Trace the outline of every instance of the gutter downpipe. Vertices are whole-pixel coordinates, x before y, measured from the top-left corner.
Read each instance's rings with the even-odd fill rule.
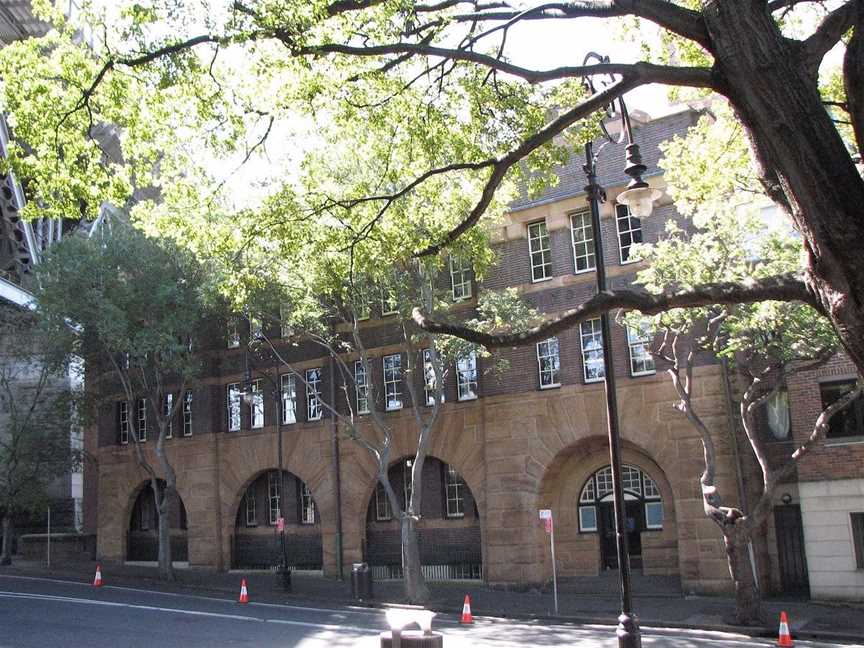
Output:
[[[335,500],[336,524],[335,537],[336,567],[339,580],[344,580],[342,516],[341,480],[340,447],[338,435],[338,422],[336,417],[331,415],[331,428],[332,432],[331,439],[333,458],[332,466],[335,489]],[[336,368],[335,361],[331,356],[330,361],[330,402],[335,408],[335,376]]]

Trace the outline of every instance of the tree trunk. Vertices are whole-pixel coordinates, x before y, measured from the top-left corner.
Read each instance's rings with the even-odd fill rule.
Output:
[[[6,566],[11,564],[12,527],[10,514],[6,514],[3,518],[2,523],[2,551],[0,551],[0,566]]]
[[[425,604],[430,599],[430,593],[421,569],[418,535],[414,519],[406,515],[401,518],[401,534],[403,558],[403,572],[406,596],[409,602],[415,604]]]
[[[807,283],[831,321],[843,345],[860,372],[864,375],[864,281],[864,256],[860,253],[864,232],[864,185],[836,128],[822,103],[818,90],[815,67],[805,46],[782,37],[764,2],[726,2],[714,0],[705,4],[704,15],[715,55],[715,71],[723,94],[727,96],[748,133],[763,185],[773,199],[785,205],[802,236],[807,257],[806,270]]]
[[[166,581],[175,581],[171,551],[169,503],[170,499],[167,487],[154,487],[154,495],[156,503],[156,509],[158,517],[158,566],[160,577]]]
[[[736,608],[734,622],[740,625],[763,625],[765,621],[764,613],[761,602],[761,596],[754,580],[746,538],[743,534],[737,532],[733,529],[729,532],[724,532],[724,539],[730,575],[734,583]]]

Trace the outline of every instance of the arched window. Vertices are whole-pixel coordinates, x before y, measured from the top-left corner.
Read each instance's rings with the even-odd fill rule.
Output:
[[[662,529],[663,521],[663,507],[659,488],[653,479],[637,467],[625,464],[622,468],[622,483],[625,500],[640,502],[644,509],[645,529]],[[578,505],[579,515],[579,531],[584,532],[596,532],[598,527],[598,506],[603,503],[612,501],[612,475],[610,466],[606,466],[595,473],[587,480],[581,492]]]

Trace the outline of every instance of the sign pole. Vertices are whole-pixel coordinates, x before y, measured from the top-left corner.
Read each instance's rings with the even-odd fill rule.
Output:
[[[51,565],[51,508],[52,507],[48,506],[47,511],[47,567],[50,571]]]
[[[555,553],[554,532],[554,523],[552,518],[550,516],[548,523],[550,534],[551,555],[553,572],[553,585],[554,607],[555,616],[557,616],[559,612],[557,579],[557,569]]]

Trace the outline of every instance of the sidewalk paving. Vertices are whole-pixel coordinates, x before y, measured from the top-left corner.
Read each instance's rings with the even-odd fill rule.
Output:
[[[735,607],[732,598],[683,596],[667,581],[646,578],[635,583],[634,607],[642,626],[675,627],[737,632],[759,636],[776,636],[780,610],[785,610],[789,615],[793,635],[800,638],[836,639],[864,642],[864,605],[821,603],[790,599],[769,599],[765,605],[769,620],[766,628],[743,628],[727,624]],[[312,602],[324,606],[355,604],[370,606],[405,603],[401,581],[374,582],[374,601],[358,603],[351,598],[350,576],[344,581],[303,574],[293,574],[293,593],[282,593],[277,575],[269,572],[224,572],[195,568],[176,569],[176,583],[165,583],[159,579],[155,567],[102,562],[102,574],[105,585],[146,588],[160,591],[234,598],[239,596],[240,579],[246,577],[251,601],[268,603],[299,604]],[[590,590],[575,591],[572,582],[559,595],[559,615],[554,614],[552,593],[548,591],[511,591],[488,587],[476,581],[429,583],[432,599],[427,607],[439,612],[460,612],[466,593],[471,597],[472,613],[476,616],[555,619],[588,623],[615,624],[619,609],[617,593],[608,585],[615,582],[613,575],[588,579]],[[48,570],[41,562],[16,560],[13,565],[0,568],[0,575],[47,577],[92,583],[96,562],[68,563]]]

